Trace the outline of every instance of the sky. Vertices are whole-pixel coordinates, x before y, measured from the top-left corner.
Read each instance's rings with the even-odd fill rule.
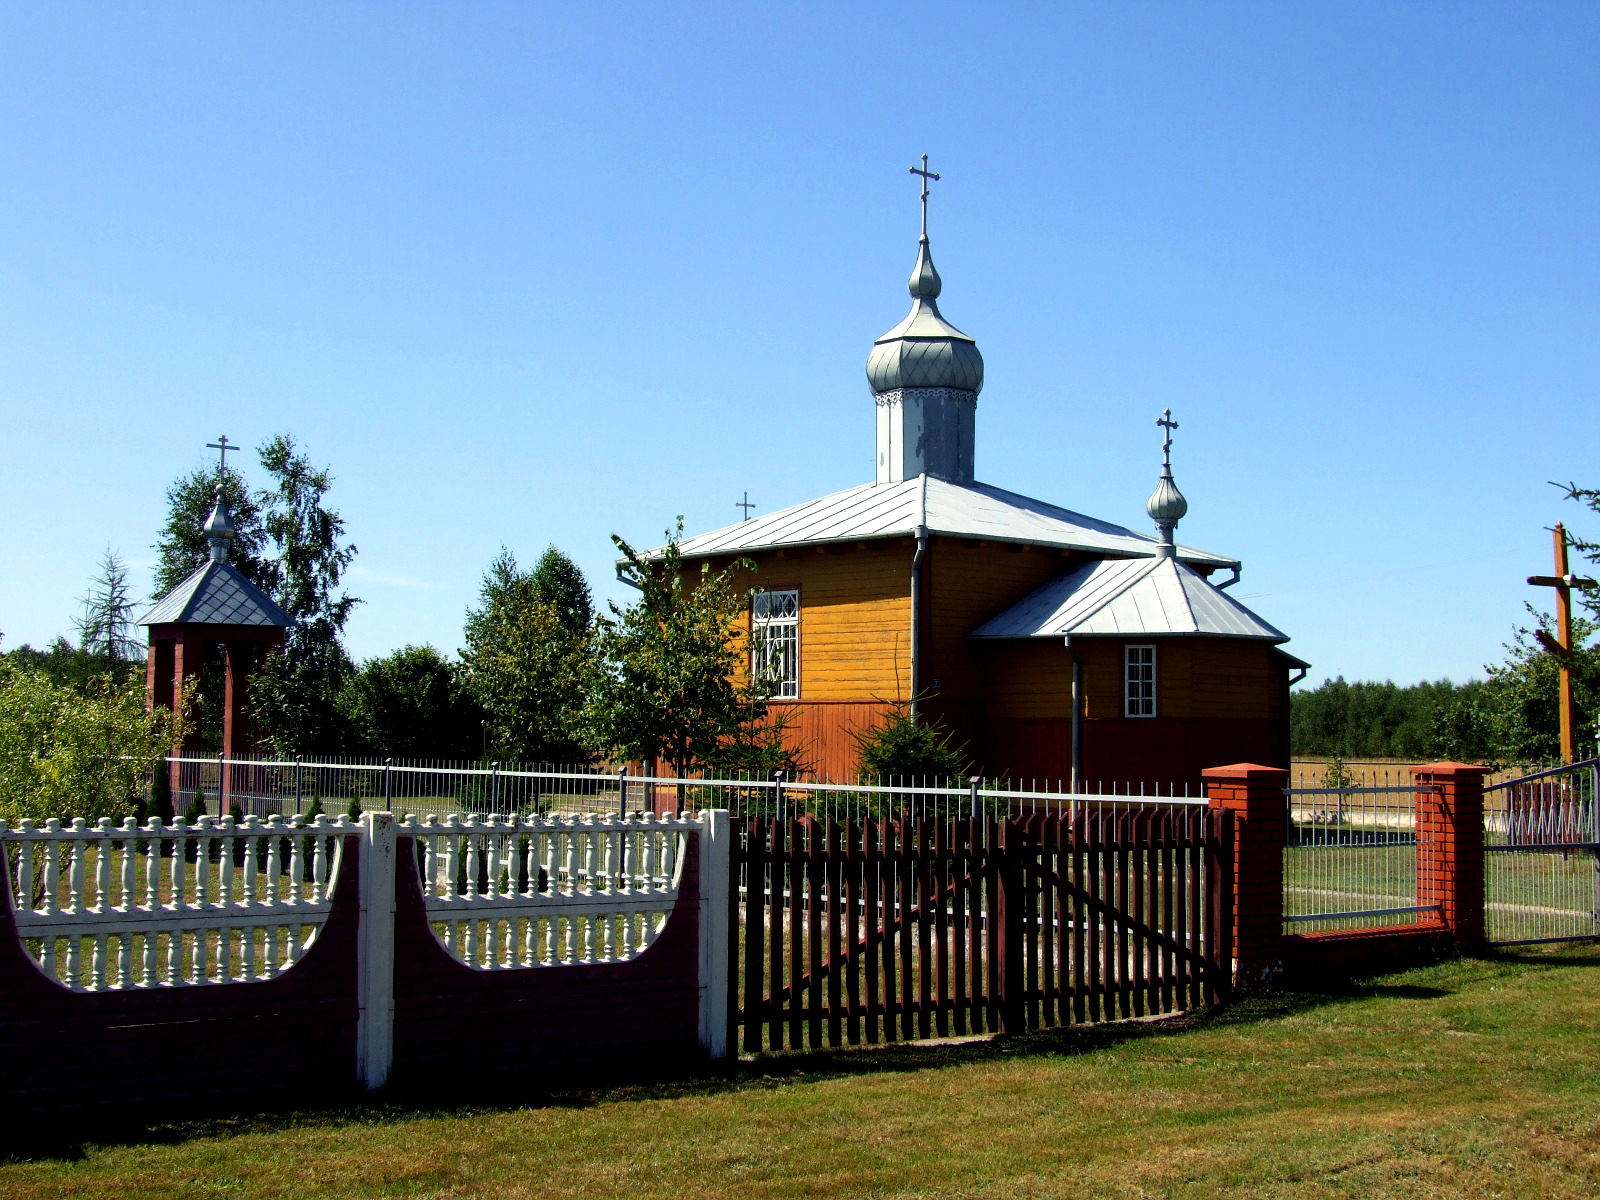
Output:
[[[114,548],[146,594],[169,483],[209,461],[218,434],[250,447],[288,431],[336,478],[330,497],[357,548],[348,644],[358,657],[425,642],[453,652],[484,569],[502,545],[529,563],[553,542],[574,557],[603,599],[620,598],[610,534],[652,546],[680,513],[690,533],[731,523],[745,491],[764,513],[873,479],[873,406],[862,371],[871,341],[903,317],[917,229],[917,155],[939,172],[929,218],[945,316],[977,339],[987,366],[976,435],[979,479],[1138,529],[1159,469],[1159,412],[1175,410],[1175,475],[1191,506],[1179,540],[1244,560],[1236,596],[1285,632],[1319,678],[1466,679],[1499,657],[1549,560],[1554,521],[1600,539],[1600,518],[1563,499],[1550,480],[1600,485],[1593,433],[1600,364],[1600,7],[1590,3],[1124,3],[978,4],[88,3],[0,1],[0,628],[7,648],[69,632],[99,558]]]

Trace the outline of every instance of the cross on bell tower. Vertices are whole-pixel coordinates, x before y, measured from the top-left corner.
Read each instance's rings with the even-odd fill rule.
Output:
[[[207,443],[207,448],[219,449],[218,474],[219,486],[226,471],[226,455],[228,451],[240,448],[236,444],[230,443],[226,435],[219,435],[219,443]]]

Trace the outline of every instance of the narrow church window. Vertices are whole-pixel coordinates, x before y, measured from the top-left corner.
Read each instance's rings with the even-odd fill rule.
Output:
[[[799,594],[797,590],[757,591],[752,597],[752,673],[758,679],[766,678],[773,699],[795,699],[799,694],[798,655]]]
[[[1156,713],[1155,666],[1155,647],[1148,645],[1130,645],[1125,647],[1125,717],[1154,717]]]

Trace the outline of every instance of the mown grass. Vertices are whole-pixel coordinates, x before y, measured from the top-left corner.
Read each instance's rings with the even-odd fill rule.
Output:
[[[730,1075],[680,1084],[553,1097],[522,1107],[474,1106],[472,1064],[463,1061],[458,1106],[430,1109],[399,1104],[149,1128],[118,1143],[96,1144],[0,1166],[0,1197],[682,1197],[1417,1197],[1595,1197],[1600,1180],[1600,950],[1585,946],[1447,963],[1331,993],[1268,993],[1207,1018],[1074,1030],[1000,1041],[776,1058],[743,1065]]]

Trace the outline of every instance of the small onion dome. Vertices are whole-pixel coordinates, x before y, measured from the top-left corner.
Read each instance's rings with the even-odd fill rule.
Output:
[[[1164,471],[1156,489],[1147,502],[1146,508],[1148,516],[1159,526],[1173,526],[1186,515],[1188,508],[1187,501],[1178,489],[1169,471]]]
[[[219,483],[215,492],[214,506],[203,526],[203,532],[210,546],[210,556],[215,561],[225,561],[229,544],[236,535],[236,530],[233,525]]]
[[[910,313],[900,324],[876,340],[867,362],[868,383],[875,394],[906,388],[953,388],[979,393],[983,382],[983,359],[973,339],[945,321],[935,304],[943,285],[932,260],[926,235],[920,241],[918,257],[907,288],[914,300]]]

